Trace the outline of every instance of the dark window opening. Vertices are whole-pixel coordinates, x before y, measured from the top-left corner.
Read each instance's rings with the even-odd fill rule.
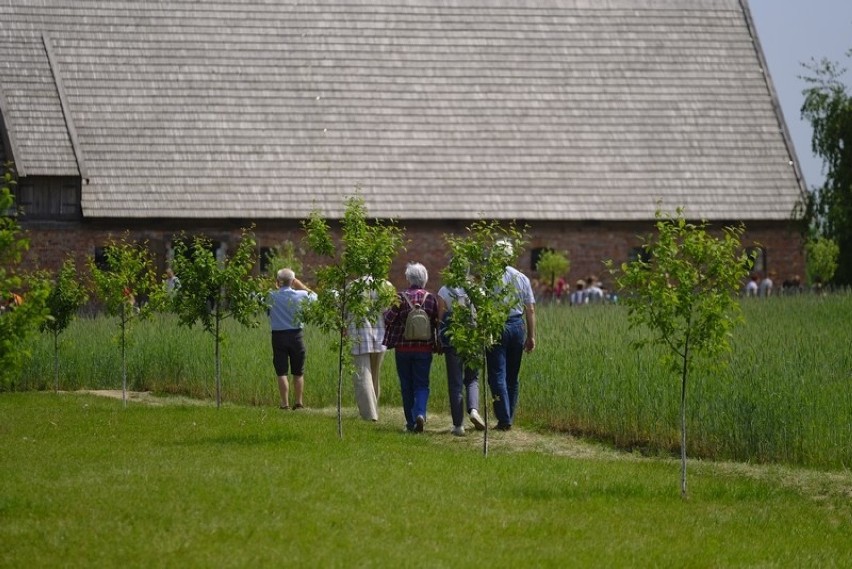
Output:
[[[80,203],[81,197],[79,180],[46,178],[48,179],[28,179],[20,180],[16,189],[17,201],[22,214],[26,219],[41,220],[62,220],[77,219],[82,216]]]
[[[539,247],[531,250],[531,265],[530,269],[535,272],[537,272],[537,266],[541,258],[544,253],[549,251],[553,251],[553,249],[549,247]]]
[[[644,246],[631,248],[628,257],[628,262],[640,261],[644,263],[650,262],[652,258],[651,252]]]

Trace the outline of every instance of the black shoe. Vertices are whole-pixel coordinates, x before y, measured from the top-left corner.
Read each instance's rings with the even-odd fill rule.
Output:
[[[513,428],[511,424],[503,423],[498,423],[496,427],[497,431],[509,431]]]

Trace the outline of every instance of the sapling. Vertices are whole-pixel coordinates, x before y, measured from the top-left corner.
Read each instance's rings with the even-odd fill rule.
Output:
[[[466,367],[480,370],[483,377],[486,369],[486,352],[502,335],[512,303],[511,298],[512,291],[506,288],[503,281],[506,266],[511,264],[514,252],[522,241],[522,234],[514,226],[504,227],[495,222],[477,221],[467,228],[467,236],[445,236],[451,257],[447,266],[442,272],[443,281],[449,287],[460,288],[465,291],[469,300],[467,304],[454,306],[447,332],[453,347]],[[484,407],[486,428],[483,440],[483,454],[488,455],[488,404]],[[513,243],[513,247],[497,246],[502,240]]]
[[[656,211],[656,234],[643,239],[643,249],[647,254],[616,269],[610,260],[607,265],[624,294],[624,303],[628,308],[630,328],[644,327],[650,330],[650,337],[646,336],[632,342],[636,348],[649,344],[664,345],[668,367],[681,378],[680,417],[681,439],[681,496],[687,498],[686,473],[687,456],[686,403],[688,376],[698,357],[718,358],[729,349],[730,331],[742,317],[736,295],[751,266],[751,260],[741,247],[742,226],[723,228],[719,237],[709,234],[707,222],[688,223],[679,207],[675,216]]]
[[[197,236],[192,239],[178,239],[175,246],[172,268],[180,283],[170,296],[169,307],[177,315],[180,325],[191,327],[199,322],[205,331],[213,336],[214,344],[216,406],[221,407],[221,348],[224,338],[223,321],[232,318],[245,327],[255,327],[259,325],[259,316],[265,306],[264,301],[265,284],[263,278],[253,276],[253,270],[256,263],[256,241],[248,229],[244,229],[235,252],[221,262],[216,259],[209,240],[204,236]]]
[[[338,379],[337,408],[338,435],[342,439],[342,387],[344,372],[350,370],[351,364],[347,355],[351,340],[346,333],[350,323],[376,319],[396,301],[396,292],[387,282],[391,262],[402,245],[401,230],[392,222],[368,221],[364,199],[358,195],[347,198],[339,243],[335,243],[328,222],[316,211],[304,223],[308,246],[315,253],[330,260],[329,264],[318,267],[316,272],[318,300],[307,305],[303,311],[303,320],[337,336]]]
[[[48,309],[48,317],[41,326],[42,331],[49,331],[53,339],[54,361],[54,380],[55,391],[59,391],[59,337],[68,327],[80,308],[89,300],[88,292],[79,277],[76,265],[73,259],[69,257],[65,261],[57,275],[52,279],[45,279],[49,284],[49,291],[46,301],[46,305]]]
[[[126,235],[117,241],[111,237],[104,249],[104,267],[100,267],[92,256],[87,259],[94,286],[95,295],[104,303],[105,311],[111,316],[118,318],[120,333],[119,339],[121,351],[122,371],[122,399],[125,407],[127,403],[127,376],[126,353],[128,332],[133,321],[147,318],[159,300],[159,292],[153,260],[146,243],[130,243]]]

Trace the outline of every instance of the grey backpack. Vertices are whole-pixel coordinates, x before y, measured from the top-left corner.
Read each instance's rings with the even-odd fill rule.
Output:
[[[423,307],[429,294],[430,293],[426,292],[421,303],[413,303],[404,292],[403,294],[410,308],[409,312],[406,319],[403,337],[406,341],[429,341],[433,340],[431,321],[430,317]]]

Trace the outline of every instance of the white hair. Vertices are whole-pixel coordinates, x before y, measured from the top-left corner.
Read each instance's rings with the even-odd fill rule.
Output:
[[[507,239],[500,239],[495,243],[495,247],[501,249],[507,256],[512,257],[514,252],[514,248],[511,241]]]
[[[412,262],[407,265],[405,272],[405,276],[409,284],[417,286],[421,288],[425,287],[428,280],[428,272],[424,265],[420,263]]]
[[[295,278],[295,274],[293,270],[288,268],[281,268],[277,273],[277,280],[281,283],[285,285],[289,285]]]

